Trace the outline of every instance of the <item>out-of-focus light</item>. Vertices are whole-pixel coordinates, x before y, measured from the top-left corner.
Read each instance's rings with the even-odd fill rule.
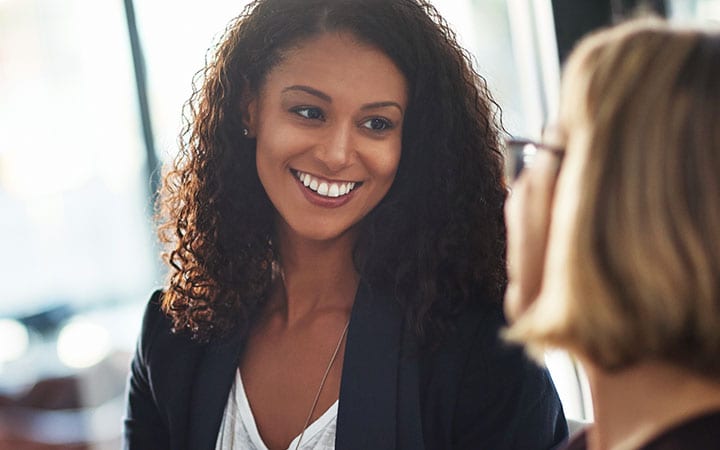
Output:
[[[0,319],[0,364],[18,359],[27,351],[29,344],[29,335],[26,327],[21,323],[15,320],[9,319]]]
[[[109,333],[105,328],[94,323],[79,319],[72,321],[63,327],[59,334],[57,342],[57,350],[58,356],[61,362],[69,367],[76,368],[84,368],[93,366],[102,360],[109,352],[111,348],[111,342]]]
[[[720,1],[716,0],[714,1],[706,1],[698,5],[698,12],[697,16],[702,19],[710,21],[715,20],[715,21],[720,20]]]

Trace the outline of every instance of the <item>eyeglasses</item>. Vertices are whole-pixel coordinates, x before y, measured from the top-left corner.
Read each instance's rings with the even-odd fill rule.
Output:
[[[564,148],[534,141],[533,140],[518,138],[513,138],[505,140],[505,145],[507,150],[506,169],[506,175],[510,181],[515,181],[520,175],[524,169],[532,166],[535,157],[539,151],[547,151],[558,157],[561,163],[565,152]]]

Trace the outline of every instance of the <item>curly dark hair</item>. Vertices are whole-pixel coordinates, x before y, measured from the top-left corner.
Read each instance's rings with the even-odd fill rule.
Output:
[[[160,239],[170,247],[164,256],[171,269],[169,287],[163,298],[163,310],[172,318],[175,331],[188,330],[196,340],[205,341],[231,331],[245,333],[266,299],[278,253],[272,244],[274,209],[258,178],[255,162],[255,142],[242,136],[244,124],[243,107],[250,95],[259,93],[267,73],[283,58],[284,52],[312,37],[328,31],[346,31],[390,56],[406,77],[409,88],[408,105],[403,127],[402,154],[394,184],[379,205],[363,220],[353,256],[356,268],[366,283],[395,295],[420,338],[443,333],[451,317],[473,302],[499,302],[505,289],[505,231],[502,211],[506,194],[499,141],[499,108],[489,93],[485,80],[474,71],[470,56],[457,44],[455,35],[433,6],[423,0],[256,0],[230,24],[195,81],[193,93],[186,106],[185,124],[180,141],[180,151],[170,171],[166,174],[158,204]]]

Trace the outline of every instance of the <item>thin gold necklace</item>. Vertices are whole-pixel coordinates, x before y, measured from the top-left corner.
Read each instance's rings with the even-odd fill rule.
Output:
[[[334,363],[339,352],[339,350],[346,335],[350,324],[350,320],[349,318],[338,341],[335,349],[329,362],[321,381],[313,402],[294,450],[299,449],[305,432],[310,422],[312,416],[316,408],[321,393],[330,371]]]

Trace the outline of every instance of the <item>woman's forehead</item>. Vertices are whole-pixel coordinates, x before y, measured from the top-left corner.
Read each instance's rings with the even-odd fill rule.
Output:
[[[265,81],[265,87],[277,90],[296,85],[310,86],[331,96],[361,94],[376,96],[381,100],[391,96],[394,101],[406,102],[407,81],[397,66],[384,52],[357,39],[352,34],[334,32],[322,34],[307,40],[285,53],[280,61],[268,74]]]

